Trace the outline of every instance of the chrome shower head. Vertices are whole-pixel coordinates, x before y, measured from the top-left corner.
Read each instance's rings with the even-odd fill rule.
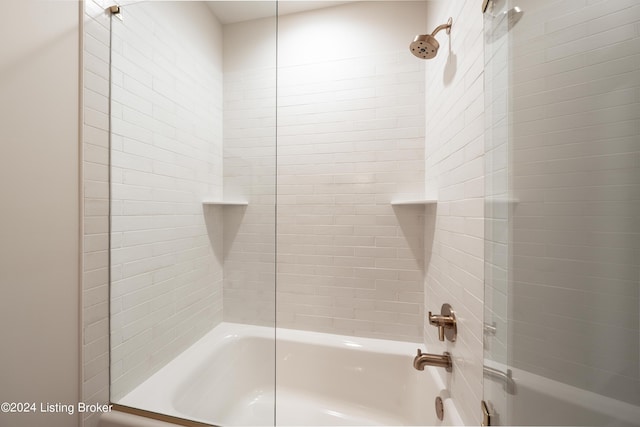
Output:
[[[446,29],[447,34],[450,34],[452,23],[452,18],[449,18],[448,23],[439,26],[429,35],[417,35],[414,40],[410,45],[410,51],[415,56],[422,59],[431,59],[436,56],[440,46],[438,41],[436,40],[435,36],[440,30]]]
[[[520,21],[524,14],[523,10],[516,6],[508,10],[501,12],[497,15],[487,12],[487,13],[492,19],[489,21],[485,21],[485,36],[487,41],[491,43],[498,40],[504,36]]]

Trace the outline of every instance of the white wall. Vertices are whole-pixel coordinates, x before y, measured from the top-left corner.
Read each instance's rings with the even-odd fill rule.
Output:
[[[281,16],[279,21],[278,66],[278,326],[352,335],[415,341],[420,338],[423,315],[423,266],[422,209],[407,207],[395,209],[389,204],[393,199],[418,198],[424,196],[424,64],[410,55],[407,48],[416,33],[422,31],[426,2],[360,2],[311,12]]]
[[[201,205],[205,199],[221,199],[222,192],[222,28],[205,4],[198,2],[155,2],[127,6],[123,11],[126,20],[112,20],[111,189],[111,379],[111,397],[114,402],[222,321],[222,217]]]
[[[241,200],[249,202],[247,207],[214,207],[224,218],[224,321],[274,326],[275,318],[275,294],[276,230],[275,226],[276,198],[276,17],[224,25],[224,198],[230,200]],[[275,16],[275,2],[271,4]]]
[[[37,402],[61,402],[75,405],[79,399],[79,221],[79,148],[78,133],[79,91],[79,6],[77,2],[3,1],[3,12],[10,16],[0,27],[0,36],[5,42],[0,54],[0,197],[2,201],[2,220],[0,224],[0,335],[2,339],[0,354],[0,402]],[[17,414],[0,412],[0,425],[13,427],[56,426],[60,427],[78,425],[79,415],[37,413]]]
[[[424,65],[407,53],[407,45],[421,28],[426,5],[422,2],[365,2],[281,16],[278,23],[278,99],[277,314],[278,326],[336,333],[417,341],[421,337],[423,251],[421,209],[407,207],[394,211],[389,202],[395,198],[424,196],[423,147]],[[225,247],[231,245],[225,265],[225,319],[253,323],[273,322],[272,302],[273,288],[272,242],[273,228],[274,118],[275,86],[274,65],[263,54],[273,48],[274,23],[263,20],[225,26],[225,195],[250,197],[247,212],[227,211],[224,219],[244,215],[232,242],[225,238]],[[260,45],[246,41],[246,34],[257,35]]]
[[[442,303],[450,303],[456,312],[458,321],[458,337],[455,343],[438,341],[436,327],[424,325],[425,342],[430,352],[449,351],[455,361],[452,374],[441,373],[446,377],[451,393],[466,425],[479,425],[481,420],[479,406],[482,399],[482,338],[484,275],[484,158],[483,20],[478,1],[457,0],[446,2],[430,2],[423,32],[429,32],[452,16],[453,26],[449,37],[443,31],[436,36],[441,45],[437,57],[426,62],[426,141],[425,152],[426,189],[438,195],[437,207],[427,208],[425,222],[426,279],[425,284],[425,311],[439,312]]]

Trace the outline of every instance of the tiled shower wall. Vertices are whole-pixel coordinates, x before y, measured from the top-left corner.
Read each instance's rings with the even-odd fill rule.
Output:
[[[105,10],[106,4],[101,1],[85,0],[84,5],[83,28],[83,109],[82,138],[83,199],[82,318],[82,375],[81,398],[83,402],[104,404],[109,401],[109,256],[109,126],[108,122],[109,106],[109,81],[110,19]],[[99,413],[83,413],[82,425],[90,427],[97,425]]]
[[[272,17],[224,25],[224,199],[231,201],[248,201],[248,206],[229,206],[211,208],[224,217],[224,296],[223,305],[225,321],[260,325],[273,327],[275,323],[276,190],[276,18]],[[275,15],[275,2],[269,3]]]
[[[414,60],[405,47],[422,27],[425,2],[364,2],[281,16],[278,23],[278,93],[277,316],[278,326],[344,334],[410,340],[420,339],[422,324],[422,210],[408,207],[393,210],[390,200],[424,196],[423,148],[424,130],[424,64]],[[248,208],[225,208],[225,228],[242,219],[225,243],[225,320],[273,325],[273,294],[272,243],[274,206],[275,136],[275,63],[264,52],[275,52],[275,23],[269,19],[225,25],[225,198],[249,198]],[[247,43],[246,34],[256,35],[261,44]]]
[[[416,341],[421,335],[423,316],[423,272],[422,209],[413,207],[394,208],[389,204],[394,199],[423,197],[424,190],[424,64],[411,56],[407,48],[415,34],[422,31],[426,2],[362,2],[280,17],[278,48],[278,278],[277,306],[279,326],[349,335]]]
[[[426,63],[426,126],[427,132],[425,148],[427,194],[437,194],[438,205],[425,208],[425,250],[426,256],[425,311],[439,312],[442,303],[450,303],[458,315],[458,337],[455,343],[438,341],[436,328],[426,324],[424,331],[427,348],[432,352],[449,351],[455,361],[452,374],[440,373],[449,377],[450,391],[466,425],[479,425],[481,420],[479,406],[482,399],[482,339],[484,272],[483,254],[484,222],[484,150],[483,19],[478,1],[456,0],[445,2],[429,2],[425,31],[429,31],[453,17],[453,27],[449,36],[443,31],[437,35],[440,45],[438,56]]]
[[[526,13],[512,32],[512,116],[513,152],[512,156],[513,196],[516,202],[513,214],[513,285],[510,312],[513,329],[509,350],[514,366],[574,386],[639,405],[639,316],[640,306],[638,256],[640,249],[640,127],[640,4],[632,0],[600,1],[529,1],[517,3]]]
[[[111,397],[116,401],[189,346],[222,320],[222,217],[203,208],[202,201],[208,198],[221,199],[222,192],[222,27],[203,2],[150,2],[126,6],[124,21],[112,20],[111,201]]]

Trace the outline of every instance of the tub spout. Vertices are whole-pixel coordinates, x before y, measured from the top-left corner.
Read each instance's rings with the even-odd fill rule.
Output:
[[[452,360],[449,352],[445,352],[441,355],[422,353],[420,349],[417,349],[417,354],[414,359],[413,364],[414,368],[418,370],[424,370],[425,365],[435,366],[440,367],[444,367],[448,373],[452,371]]]

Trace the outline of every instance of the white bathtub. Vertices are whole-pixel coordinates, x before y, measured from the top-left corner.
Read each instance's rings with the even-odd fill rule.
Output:
[[[217,425],[238,426],[278,425],[283,426],[412,425],[459,425],[463,424],[435,368],[426,368],[423,372],[413,369],[412,362],[418,344],[384,340],[359,338],[311,332],[222,323],[191,347],[118,402],[122,405]],[[136,426],[135,421],[116,421],[121,414],[106,414],[102,426]],[[445,416],[443,422],[437,419],[434,408],[435,396],[443,397]],[[143,425],[152,425],[146,419]]]

